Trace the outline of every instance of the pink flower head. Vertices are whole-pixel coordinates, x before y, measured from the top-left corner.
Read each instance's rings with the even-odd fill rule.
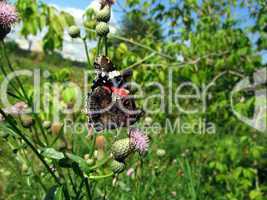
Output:
[[[141,154],[145,154],[148,150],[149,144],[149,139],[147,135],[146,135],[140,130],[136,128],[131,128],[129,132],[129,136],[131,143],[135,149],[137,151]]]
[[[13,6],[8,4],[4,1],[0,1],[0,25],[4,27],[8,27],[8,28],[16,22],[18,18],[18,13],[17,15],[16,8]]]

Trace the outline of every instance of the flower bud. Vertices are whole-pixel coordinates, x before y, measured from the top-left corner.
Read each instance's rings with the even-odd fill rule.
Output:
[[[85,154],[84,157],[85,161],[86,160],[90,159],[90,155],[89,154]]]
[[[97,135],[95,143],[97,151],[98,150],[103,150],[105,146],[105,137],[102,135],[98,136]]]
[[[68,31],[69,35],[73,38],[79,38],[80,36],[80,28],[76,26],[75,27],[74,25],[70,27]]]
[[[112,160],[110,167],[111,165],[111,169],[114,174],[118,174],[123,172],[125,169],[125,163],[114,160]]]
[[[150,117],[146,117],[144,120],[145,127],[146,126],[151,126],[153,122],[153,119]]]
[[[32,116],[28,115],[23,115],[21,116],[22,126],[26,128],[30,128],[34,123]]]
[[[158,149],[156,153],[158,155],[156,156],[163,157],[166,155],[166,151],[163,149]]]
[[[53,122],[51,126],[51,130],[52,134],[57,135],[60,133],[62,126],[63,125],[59,122]]]
[[[96,31],[98,35],[104,37],[102,36],[106,36],[109,32],[109,25],[105,22],[99,22],[96,26]]]
[[[97,10],[96,17],[97,21],[102,22],[100,21],[107,22],[110,20],[111,15],[111,11],[109,6],[107,4],[102,10],[101,8],[98,12]]]
[[[93,165],[95,161],[93,159],[90,159],[86,160],[86,163],[90,166],[92,166]]]
[[[43,123],[43,127],[47,129],[49,129],[51,126],[51,122],[49,121],[44,121]]]
[[[115,159],[119,161],[124,161],[127,156],[133,151],[132,144],[131,146],[130,139],[128,138],[124,138],[126,139],[121,139],[115,142],[111,147],[111,151]]]

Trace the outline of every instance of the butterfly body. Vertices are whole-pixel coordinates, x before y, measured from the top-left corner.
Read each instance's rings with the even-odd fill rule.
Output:
[[[116,71],[111,61],[106,57],[102,56],[97,58],[95,63],[95,67],[97,74],[97,76],[93,83],[92,90],[88,95],[88,103],[87,103],[89,119],[89,126],[94,127],[98,131],[106,129],[114,129],[122,127],[127,127],[135,123],[142,115],[142,111],[138,110],[135,103],[135,99],[130,95],[130,91],[125,87],[126,79],[130,76],[130,72],[125,73],[121,73]]]

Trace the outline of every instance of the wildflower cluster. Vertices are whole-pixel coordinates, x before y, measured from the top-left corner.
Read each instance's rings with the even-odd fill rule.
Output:
[[[132,153],[137,152],[141,155],[145,155],[148,150],[149,144],[149,139],[147,135],[143,133],[140,129],[135,128],[131,128],[130,130],[127,138],[121,139],[114,142],[111,148],[112,154],[114,159],[112,163],[111,167],[114,173],[118,173],[122,172],[125,168],[125,161],[128,156]]]

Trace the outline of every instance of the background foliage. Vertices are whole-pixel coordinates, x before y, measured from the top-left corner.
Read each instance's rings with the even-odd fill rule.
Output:
[[[175,91],[169,91],[168,69],[173,68],[173,90],[186,81],[200,86],[215,83],[209,90],[207,110],[202,111],[202,101],[194,99],[180,102],[187,110],[199,108],[199,113],[190,116],[177,110],[169,111],[170,106],[174,107],[174,99],[166,100],[166,105],[156,114],[146,115],[164,126],[156,135],[151,135],[151,148],[146,158],[141,161],[136,155],[128,164],[128,168],[134,168],[134,176],[127,176],[125,172],[119,176],[117,184],[112,184],[112,177],[94,184],[94,194],[96,199],[215,199],[238,200],[242,199],[265,200],[267,195],[267,157],[266,134],[258,132],[237,119],[230,109],[230,93],[238,81],[247,76],[252,79],[254,72],[258,69],[266,68],[261,55],[266,54],[267,42],[267,10],[266,1],[260,0],[237,1],[233,0],[189,0],[164,2],[153,0],[146,1],[134,0],[116,2],[121,5],[122,22],[116,34],[110,34],[110,57],[119,68],[123,69],[139,62],[134,71],[133,79],[146,88],[146,96],[160,92],[155,87],[147,88],[146,84],[155,81],[162,83],[167,94]],[[52,73],[49,79],[43,79],[41,84],[47,84],[52,88],[69,80],[73,81],[84,87],[80,78],[87,65],[73,62],[64,59],[54,52],[62,48],[64,31],[75,22],[71,15],[35,0],[18,0],[16,4],[21,17],[22,26],[20,33],[26,38],[30,35],[35,35],[43,29],[47,29],[43,39],[44,54],[21,51],[13,44],[9,44],[9,54],[15,68],[41,68],[41,72],[48,70]],[[51,178],[43,167],[16,137],[4,135],[0,142],[0,199],[42,199],[52,186]],[[86,137],[87,132],[75,136],[70,129],[53,147],[58,151],[74,153],[82,158],[91,151],[91,139]],[[204,123],[211,122],[216,123],[216,134],[184,134],[180,131],[170,131],[166,135],[165,124],[167,118],[173,125],[178,118],[183,123],[194,123],[201,119]],[[253,112],[254,94],[249,91],[235,96],[237,110],[250,117]],[[87,9],[84,19],[85,32],[89,41],[98,40],[92,30],[95,25],[94,13]],[[62,102],[51,106],[50,114],[41,113],[41,120],[49,120],[54,109],[66,106],[73,100],[69,92],[62,92]],[[71,116],[77,122],[86,122],[86,115],[80,111]],[[247,17],[254,23],[248,23],[235,13],[242,9],[247,10]],[[106,151],[114,138],[109,131],[106,135],[107,143]],[[150,104],[150,109],[156,109],[160,107],[158,100]],[[24,79],[29,93],[32,89],[31,80]],[[158,154],[158,149],[164,149],[167,153],[163,156]],[[185,88],[185,94],[195,93],[191,88]],[[57,166],[57,161],[48,157],[47,160]],[[49,132],[48,138],[53,139],[58,137]],[[96,53],[94,49],[90,51],[91,60]],[[69,116],[61,115],[61,122]],[[78,179],[77,174],[72,174],[73,178]],[[144,103],[141,98],[138,104]],[[22,156],[27,151],[27,157]],[[67,173],[64,168],[62,174]],[[2,134],[7,132],[3,129]]]

